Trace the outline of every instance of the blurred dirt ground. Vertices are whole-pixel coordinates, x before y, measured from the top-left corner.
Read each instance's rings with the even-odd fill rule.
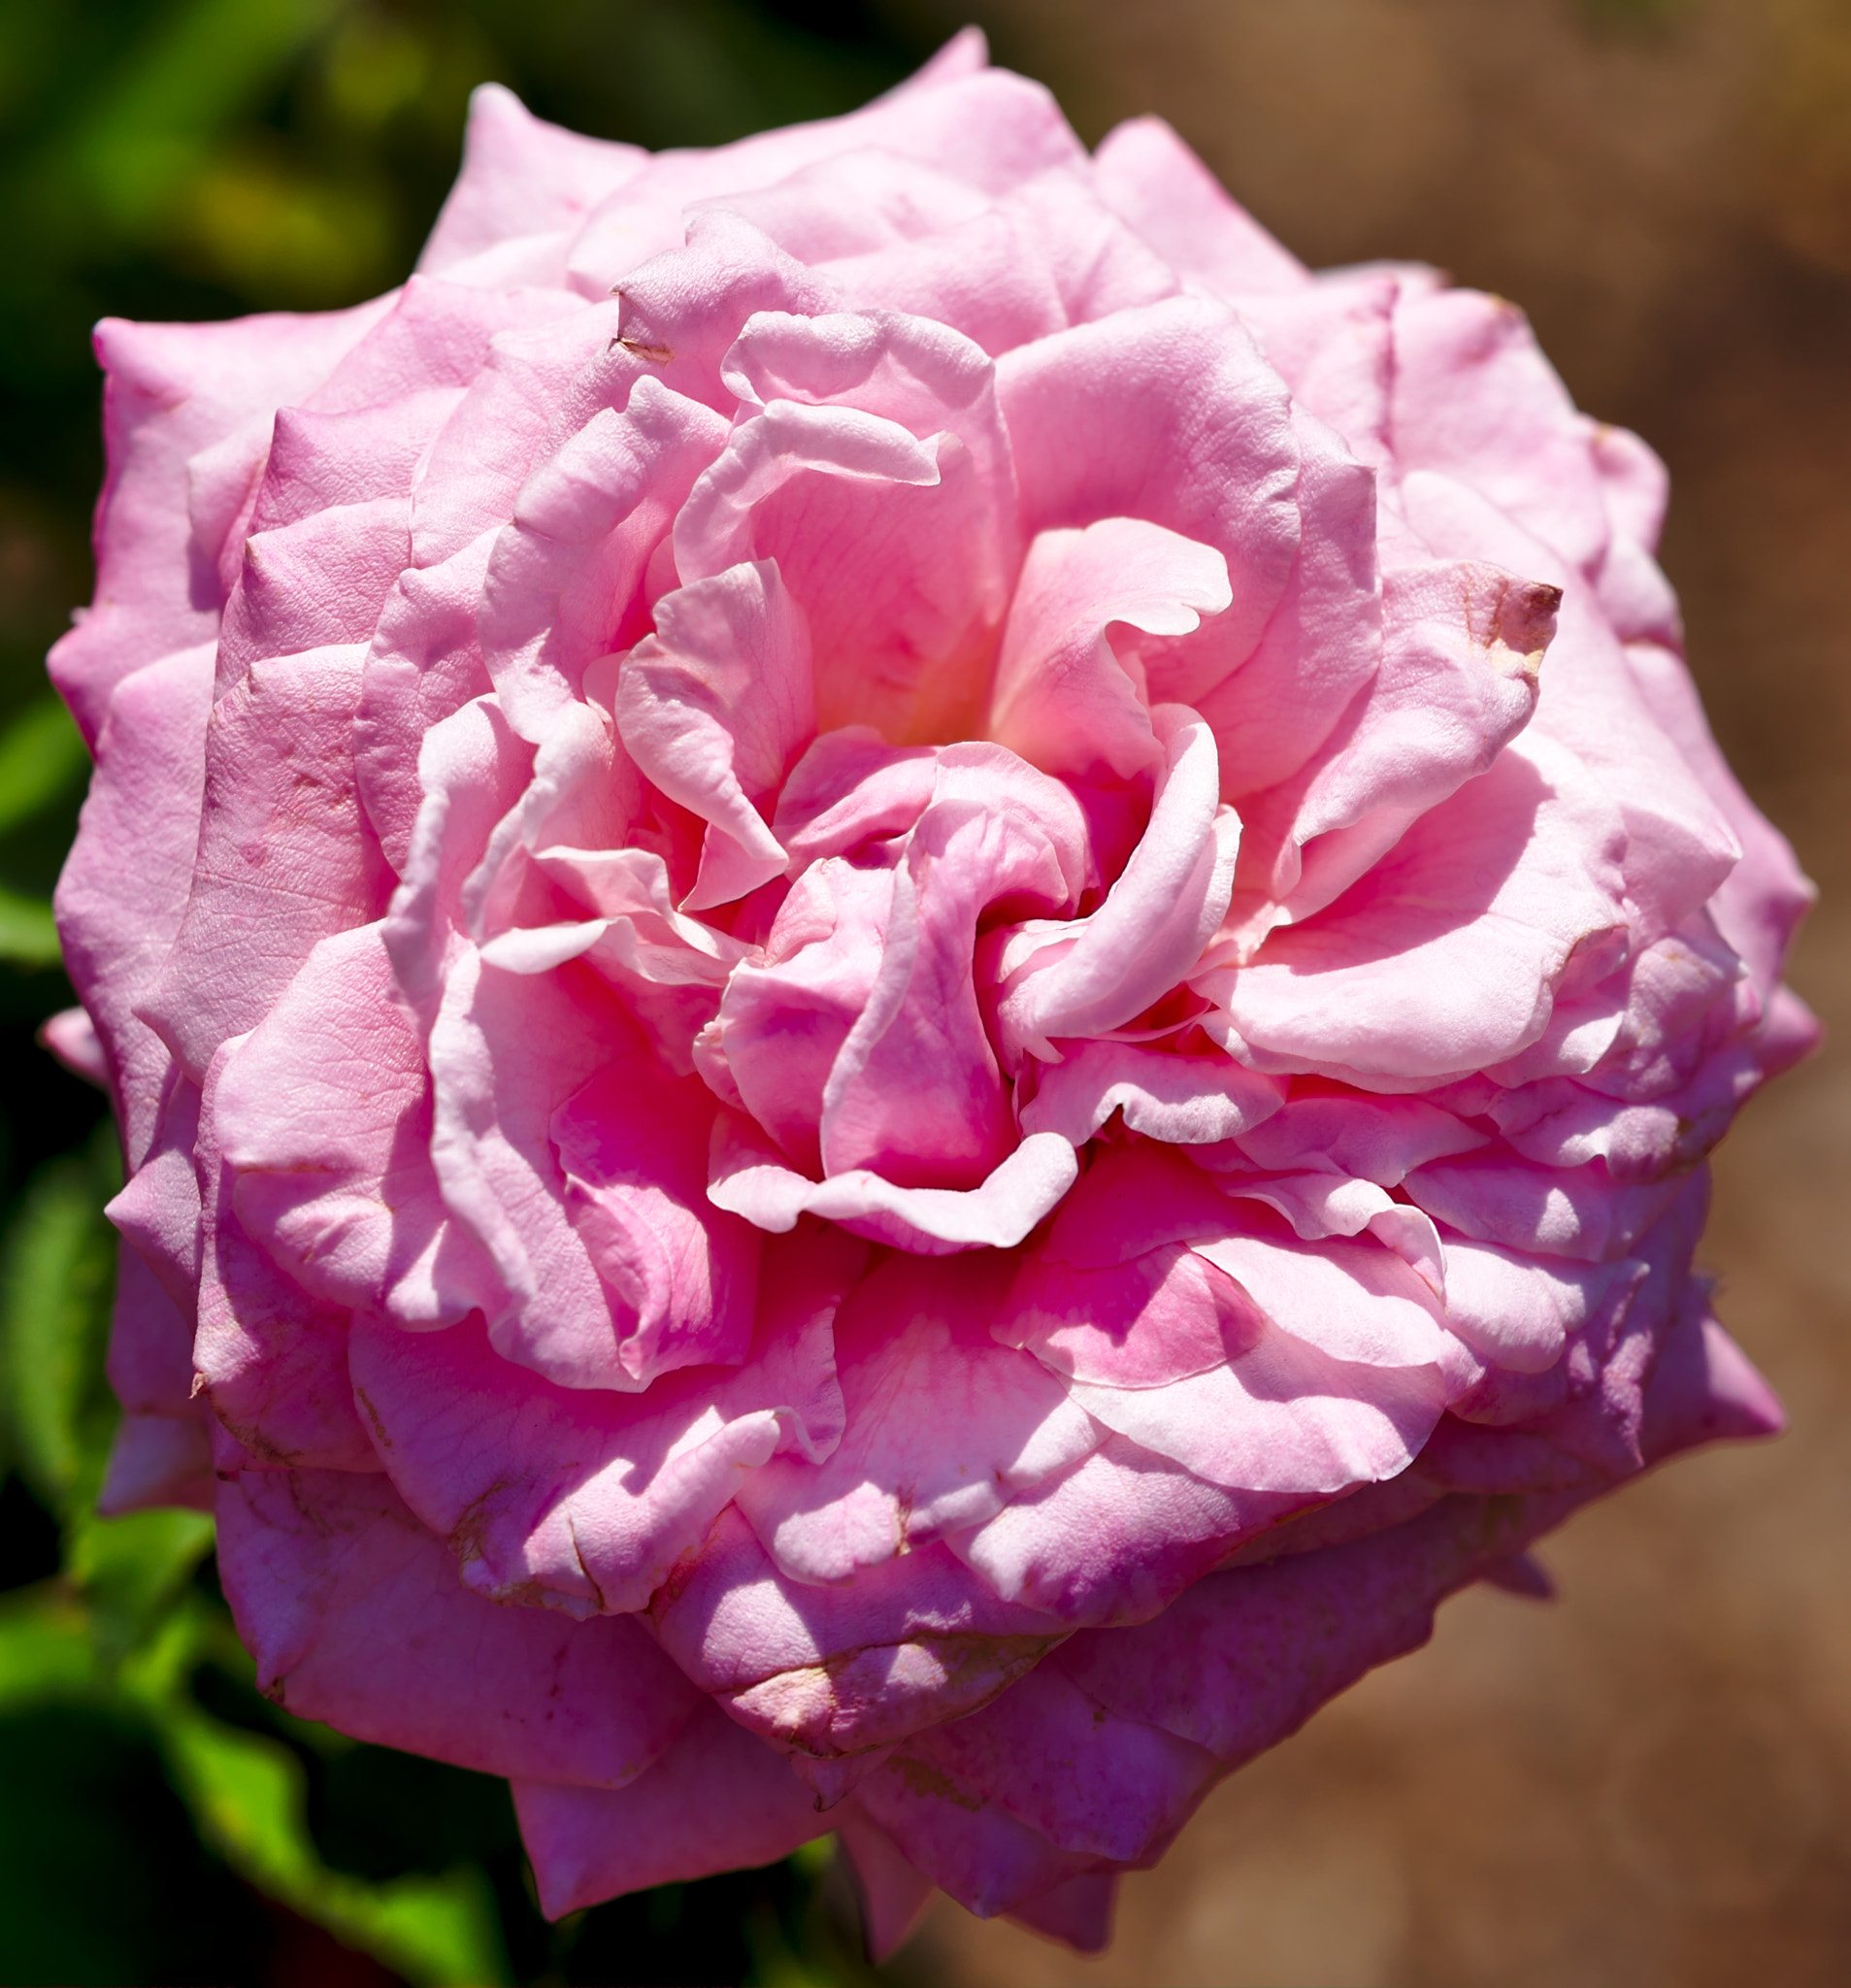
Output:
[[[1091,1962],[942,1904],[895,1973],[954,1988],[1054,1988],[1063,1983],[1281,1988],[1824,1988],[1851,1980],[1851,0],[1016,0],[977,7],[895,3],[895,18],[948,29],[974,11],[1005,60],[1053,83],[1089,141],[1127,114],[1167,115],[1260,217],[1312,263],[1418,256],[1524,304],[1581,406],[1640,430],[1669,460],[1675,497],[1664,558],[1686,605],[1692,660],[1725,748],[1823,889],[1792,976],[1835,1034],[1822,1056],[1758,1099],[1721,1152],[1707,1263],[1722,1277],[1724,1317],[1787,1400],[1793,1428],[1780,1442],[1691,1458],[1583,1514],[1541,1549],[1562,1595],[1547,1607],[1478,1589],[1447,1604],[1430,1648],[1377,1673],[1212,1797],[1161,1869],[1126,1882],[1113,1947]]]

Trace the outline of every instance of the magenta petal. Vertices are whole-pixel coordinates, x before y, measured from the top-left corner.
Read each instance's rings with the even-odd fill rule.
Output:
[[[831,1827],[814,1812],[810,1795],[777,1755],[713,1710],[704,1708],[691,1719],[653,1770],[616,1789],[555,1783],[517,1774],[513,1792],[523,1840],[533,1864],[543,1911],[551,1919],[628,1892],[776,1861]]]
[[[954,1783],[928,1763],[904,1752],[868,1777],[850,1799],[876,1821],[912,1866],[979,1917],[992,1916],[1091,1871],[1092,1858],[1059,1849],[1039,1833]]]
[[[992,1706],[908,1741],[906,1755],[940,1773],[951,1783],[1022,1821],[1062,1849],[1121,1863],[1135,1861],[1166,1843],[1221,1772],[1218,1762],[1202,1746],[1150,1724],[1114,1714],[1073,1681],[1056,1663],[1034,1671]]]
[[[1369,1669],[1426,1641],[1437,1603],[1559,1516],[1567,1502],[1530,1511],[1509,1501],[1502,1512],[1475,1499],[1454,1498],[1416,1519],[1357,1542],[1205,1577],[1153,1621],[1136,1629],[1081,1632],[1052,1660],[1057,1669],[1120,1716],[1154,1725],[1209,1750],[1225,1768],[1236,1767],[1295,1730],[1313,1709]]]
[[[882,1829],[857,1805],[844,1808],[837,1820],[840,1842],[853,1872],[862,1904],[864,1932],[870,1959],[878,1967],[909,1937],[936,1892],[932,1881],[910,1864]]]
[[[409,1513],[382,1476],[300,1472],[239,1476],[218,1496],[219,1565],[243,1639],[256,1657],[259,1686],[299,1716],[326,1720],[345,1732],[490,1773],[611,1789],[634,1779],[670,1746],[700,1700],[638,1624],[617,1618],[578,1623],[552,1610],[501,1607],[462,1587],[447,1549]]]
[[[1116,1872],[1096,1872],[1076,1877],[1018,1904],[1008,1915],[1018,1923],[1088,1955],[1103,1951],[1110,1941],[1117,1884]]]

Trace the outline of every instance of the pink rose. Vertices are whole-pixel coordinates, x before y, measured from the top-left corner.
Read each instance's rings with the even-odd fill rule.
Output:
[[[1779,968],[1808,888],[1717,756],[1678,653],[1677,609],[1652,558],[1664,473],[1643,444],[1576,414],[1513,308],[1402,265],[1309,276],[1153,120],[1123,125],[1089,159],[1041,88],[991,68],[967,34],[904,88],[851,117],[657,158],[538,124],[499,88],[478,94],[462,179],[404,290],[337,315],[101,329],[110,449],[96,604],[52,659],[99,766],[58,903],[72,968],[106,1054],[130,1167],[112,1375],[126,1409],[105,1502],[215,1501],[224,1580],[265,1687],[302,1716],[511,1778],[547,1911],[775,1856],[840,1830],[887,1945],[934,1886],[1085,1946],[1103,1940],[1115,1872],[1155,1859],[1209,1786],[1372,1666],[1423,1640],[1438,1600],[1470,1580],[1535,1581],[1521,1549],[1576,1505],[1674,1450],[1780,1420],[1691,1269],[1710,1148],[1744,1097],[1814,1037]]]

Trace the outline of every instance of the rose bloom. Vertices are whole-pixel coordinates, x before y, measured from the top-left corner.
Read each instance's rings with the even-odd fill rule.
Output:
[[[96,599],[51,663],[98,762],[58,913],[83,1007],[51,1034],[112,1085],[130,1169],[111,1373],[124,1408],[104,1507],[212,1503],[224,1584],[265,1690],[301,1716],[511,1779],[545,1911],[764,1860],[839,1831],[885,1951],[935,1888],[1088,1948],[1105,1940],[1116,1872],[1154,1862],[1209,1787],[1371,1667],[1422,1641],[1440,1598],[1473,1580],[1542,1586],[1522,1548],[1576,1506],[1678,1449],[1776,1428],[1778,1406],[1717,1324],[1693,1262],[1711,1147],[1745,1096],[1814,1038],[1779,969],[1808,887],[1718,757],[1680,657],[1676,605],[1652,558],[1665,477],[1643,444],[1576,414],[1514,308],[1406,265],[1309,274],[1240,210],[1163,123],[1124,124],[1089,158],[1041,87],[992,68],[968,33],[899,91],[845,118],[660,156],[549,128],[494,86],[477,94],[461,179],[409,284],[354,311],[189,326],[101,325],[109,446]]]

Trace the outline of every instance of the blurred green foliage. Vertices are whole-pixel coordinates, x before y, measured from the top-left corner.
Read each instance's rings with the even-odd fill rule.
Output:
[[[103,315],[180,319],[340,305],[384,288],[406,273],[454,174],[469,89],[492,78],[557,121],[652,146],[715,143],[770,124],[843,112],[898,79],[925,50],[902,45],[856,0],[0,0],[0,1983],[763,1982],[769,1988],[871,1981],[828,1903],[821,1847],[775,1868],[636,1896],[549,1926],[539,1916],[504,1784],[305,1726],[260,1697],[213,1574],[211,1519],[178,1509],[102,1520],[92,1510],[116,1412],[102,1373],[116,1243],[101,1209],[119,1176],[101,1099],[36,1047],[37,1025],[73,997],[59,967],[49,900],[88,772],[78,732],[44,683],[43,653],[88,592],[87,519],[102,469],[90,324]]]

